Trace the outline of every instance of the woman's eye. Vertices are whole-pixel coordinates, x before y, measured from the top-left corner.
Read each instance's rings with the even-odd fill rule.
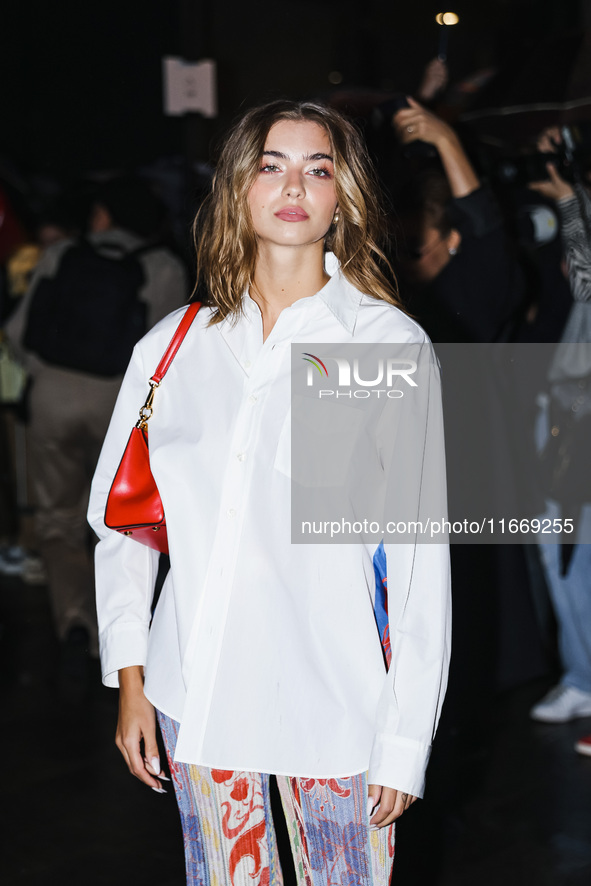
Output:
[[[268,172],[274,172],[278,170],[277,166],[273,164],[267,164],[262,166],[260,171],[265,173]]]
[[[313,176],[331,178],[333,173],[327,168],[315,168],[309,171]]]

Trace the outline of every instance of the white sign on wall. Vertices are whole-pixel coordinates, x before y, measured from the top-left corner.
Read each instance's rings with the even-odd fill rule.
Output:
[[[179,116],[189,112],[199,112],[205,117],[210,118],[217,117],[216,62],[210,59],[205,59],[198,62],[188,62],[176,57],[164,57],[163,62],[164,100],[164,113],[171,116]]]

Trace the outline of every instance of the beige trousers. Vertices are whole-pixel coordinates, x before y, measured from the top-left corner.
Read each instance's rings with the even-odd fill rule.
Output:
[[[93,554],[94,543],[86,518],[91,481],[122,378],[104,379],[48,367],[34,378],[30,404],[29,453],[33,503],[36,507],[36,528],[38,545],[46,567],[55,628],[59,639],[63,640],[72,626],[87,627],[91,636],[91,653],[96,654],[98,649],[94,587]]]

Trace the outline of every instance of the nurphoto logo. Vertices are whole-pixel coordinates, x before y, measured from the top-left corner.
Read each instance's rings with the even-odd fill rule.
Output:
[[[385,396],[391,399],[398,399],[404,396],[404,389],[396,386],[401,380],[411,387],[417,387],[417,384],[411,376],[417,371],[417,362],[409,359],[404,360],[393,358],[379,359],[369,366],[369,360],[365,360],[363,370],[360,369],[360,360],[356,358],[351,360],[341,357],[327,356],[323,359],[310,353],[304,352],[301,358],[309,364],[307,368],[307,387],[315,387],[318,382],[317,372],[322,381],[330,375],[325,362],[332,361],[336,366],[336,375],[332,364],[330,378],[336,382],[336,388],[330,389],[318,388],[318,399],[343,397],[347,398],[366,399],[372,396]]]

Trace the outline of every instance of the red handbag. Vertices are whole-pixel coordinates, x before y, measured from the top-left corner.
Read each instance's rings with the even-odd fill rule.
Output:
[[[106,526],[163,553],[168,553],[168,542],[165,515],[159,492],[150,467],[147,423],[153,413],[153,402],[155,393],[171,364],[201,305],[196,302],[190,304],[172,338],[154,374],[149,381],[150,391],[144,405],[140,410],[140,418],[131,433],[108,495],[104,521]]]

